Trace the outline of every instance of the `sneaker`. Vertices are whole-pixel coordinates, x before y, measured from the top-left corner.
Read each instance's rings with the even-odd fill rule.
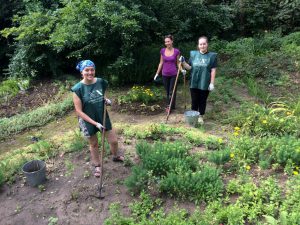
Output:
[[[204,122],[203,117],[201,114],[198,119],[198,123],[201,124],[205,123]]]

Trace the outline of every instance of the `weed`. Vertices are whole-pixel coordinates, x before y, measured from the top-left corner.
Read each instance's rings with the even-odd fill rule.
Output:
[[[40,192],[42,192],[46,191],[46,189],[44,185],[38,185],[38,188]]]
[[[67,148],[66,152],[76,152],[80,151],[87,145],[87,141],[83,137],[79,131],[80,130],[76,130],[75,132],[74,130],[74,135],[72,140],[70,140],[65,147]]]
[[[64,162],[66,167],[66,171],[67,170],[65,175],[68,176],[70,176],[74,170],[75,168],[74,164],[70,161],[69,160],[65,160],[65,162]]]
[[[15,211],[14,209],[15,213],[20,213],[22,208],[21,206],[17,204]]]
[[[58,221],[58,218],[56,217],[52,217],[52,216],[48,218],[48,225],[56,225]]]
[[[129,158],[131,157],[125,156],[124,162],[124,166],[128,167],[132,167],[134,164],[132,160]]]
[[[89,170],[85,170],[83,175],[85,179],[86,177],[86,179],[89,178],[91,176],[91,172]]]
[[[77,190],[73,189],[71,192],[71,200],[76,201],[79,197],[79,192]]]

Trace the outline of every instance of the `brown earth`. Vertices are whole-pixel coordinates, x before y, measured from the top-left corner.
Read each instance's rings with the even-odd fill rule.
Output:
[[[138,198],[131,196],[123,182],[130,174],[130,168],[125,166],[121,163],[112,162],[110,155],[106,158],[104,164],[104,187],[102,193],[105,199],[99,199],[95,197],[98,194],[97,187],[99,180],[93,176],[93,169],[88,160],[89,154],[87,147],[80,152],[71,154],[65,154],[50,160],[46,161],[47,167],[47,180],[40,189],[36,187],[31,187],[27,184],[23,174],[18,174],[15,184],[9,185],[5,184],[0,191],[0,224],[3,225],[51,224],[51,220],[59,219],[56,224],[103,224],[105,219],[110,216],[109,209],[110,204],[116,202],[120,202],[123,213],[129,213],[128,204]],[[121,122],[135,124],[154,122],[165,123],[166,115],[162,109],[158,115],[149,115],[126,113],[120,113],[113,110],[109,109],[112,122]],[[134,162],[136,162],[135,151],[136,140],[132,139],[129,143],[120,135],[118,139],[121,149],[126,149],[126,155]],[[163,200],[166,211],[171,210],[176,203],[179,208],[185,208],[192,212],[196,206],[192,203],[188,202],[178,202],[172,199],[161,196]],[[168,123],[173,124],[184,125],[183,106],[178,105],[177,109],[171,113]],[[63,126],[64,122],[64,117],[56,121],[52,122],[49,126]],[[71,112],[65,119],[69,120],[76,117],[75,113]],[[64,135],[64,133],[69,131],[70,127],[64,130],[59,130],[60,135]],[[31,107],[38,107],[37,101],[33,101]],[[28,102],[32,96],[28,95]],[[7,144],[13,140],[6,140]],[[55,87],[48,85],[50,89]],[[11,112],[14,111],[11,104]],[[210,126],[207,122],[208,131]],[[178,99],[179,103],[183,99]],[[87,173],[91,176],[86,177]],[[49,100],[51,96],[47,95]],[[47,101],[47,97],[43,98]]]
[[[34,109],[38,107],[42,106],[56,99],[56,98],[53,97],[59,92],[59,85],[50,81],[40,81],[40,82],[29,89],[23,92],[19,92],[16,96],[12,98],[7,101],[1,101],[0,104],[0,118],[5,117],[10,117],[17,114],[22,113],[25,111]]]

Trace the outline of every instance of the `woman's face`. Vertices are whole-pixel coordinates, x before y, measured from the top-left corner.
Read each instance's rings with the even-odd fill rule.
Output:
[[[200,52],[205,53],[208,51],[208,44],[206,39],[204,38],[200,38],[198,42],[198,47],[200,51]]]
[[[93,67],[86,67],[82,70],[81,74],[82,74],[84,79],[91,80],[91,82],[94,78],[95,76],[95,68]]]
[[[164,42],[165,40],[165,45],[168,49],[169,48],[173,46],[173,41],[169,38],[165,38]]]

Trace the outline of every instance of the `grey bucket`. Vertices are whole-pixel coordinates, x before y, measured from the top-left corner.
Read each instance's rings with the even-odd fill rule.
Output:
[[[185,119],[186,122],[191,126],[195,127],[197,125],[199,116],[201,114],[197,111],[196,111],[190,110],[192,111],[187,111],[184,113]]]
[[[46,181],[46,165],[44,161],[38,160],[35,160],[28,162],[23,165],[22,170],[25,176],[26,176],[27,182],[30,186],[34,187],[39,185]]]

